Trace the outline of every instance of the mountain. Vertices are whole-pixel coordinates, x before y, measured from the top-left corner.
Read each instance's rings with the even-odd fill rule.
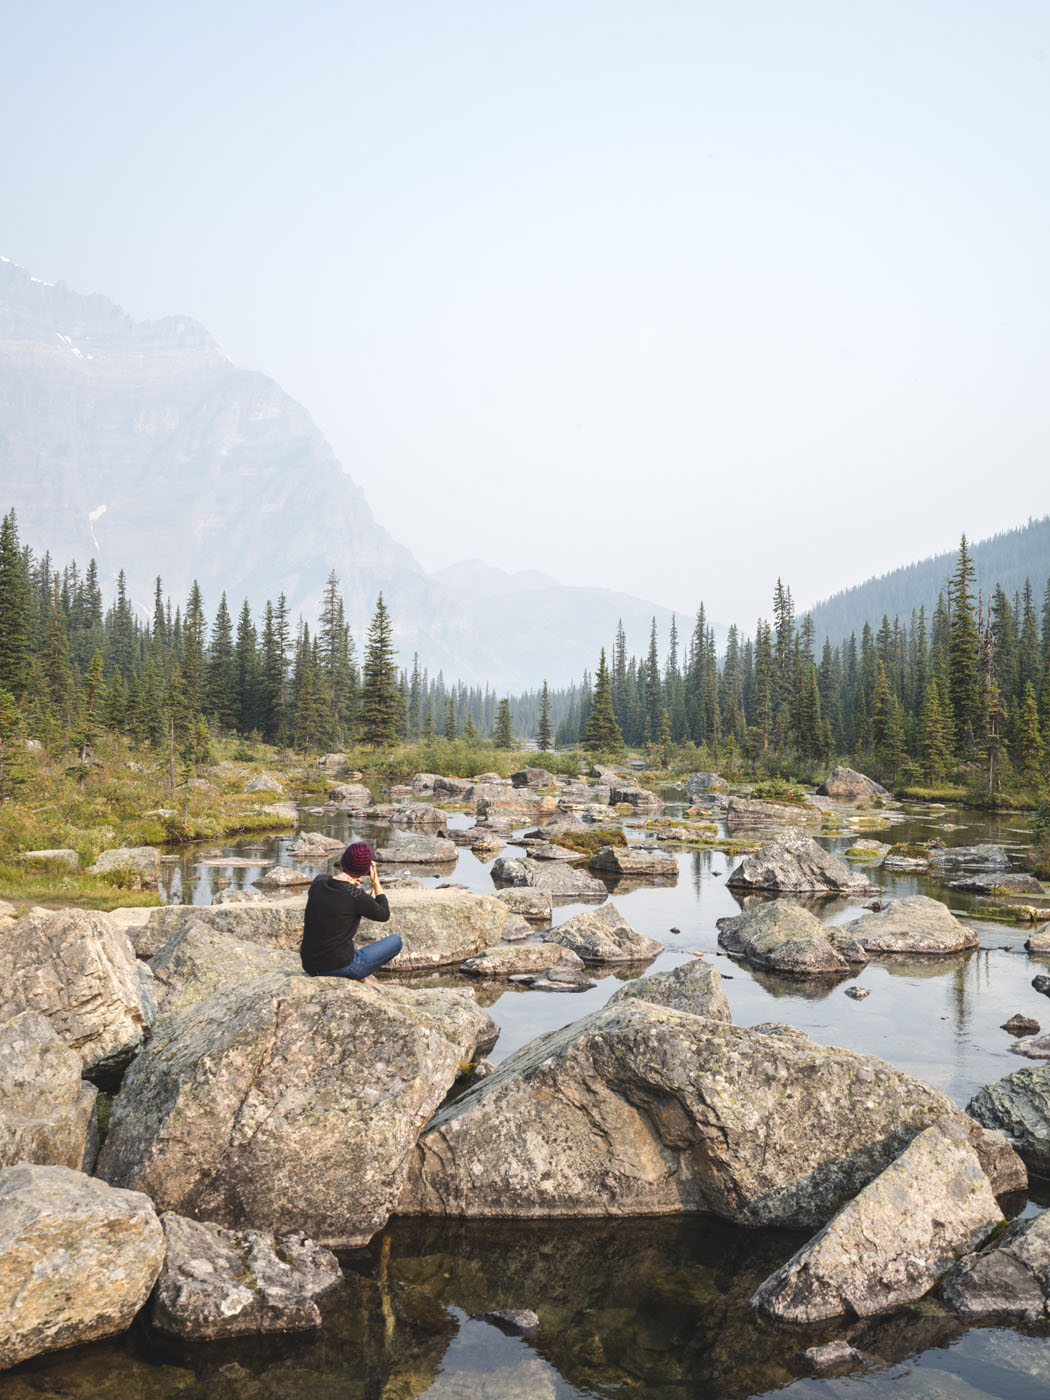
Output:
[[[150,615],[156,576],[172,599],[182,601],[197,578],[210,617],[224,591],[234,614],[246,596],[256,612],[284,591],[294,615],[315,620],[324,581],[335,569],[359,648],[380,590],[388,604],[403,665],[416,650],[430,671],[505,691],[566,682],[595,664],[598,647],[611,641],[619,617],[644,619],[645,635],[652,615],[663,628],[670,614],[657,605],[604,590],[563,588],[550,578],[493,572],[481,583],[473,563],[429,577],[407,549],[374,519],[368,503],[304,408],[265,375],[237,365],[200,323],[180,317],[137,323],[107,298],[43,282],[4,258],[0,267],[0,512],[15,508],[22,541],[38,553],[49,550],[57,565],[96,558],[103,580],[125,569],[130,597]],[[494,607],[493,575],[501,575],[501,607]]]
[[[854,632],[860,634],[866,620],[876,629],[883,616],[907,618],[924,603],[929,617],[939,594],[956,567],[957,551],[934,556],[866,581],[816,604],[811,610],[818,641],[827,635],[834,643]],[[976,586],[985,598],[998,583],[1010,597],[1023,589],[1026,579],[1030,580],[1039,608],[1050,572],[1050,514],[968,546],[976,570]]]

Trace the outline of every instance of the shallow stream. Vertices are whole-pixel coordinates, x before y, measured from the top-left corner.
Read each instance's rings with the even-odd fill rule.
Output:
[[[0,1379],[0,1400],[53,1396],[149,1400],[162,1397],[338,1397],[342,1400],[443,1400],[541,1400],[545,1397],[652,1397],[657,1400],[734,1397],[992,1397],[1023,1400],[1050,1395],[1050,1328],[1027,1335],[995,1327],[967,1329],[930,1300],[883,1320],[800,1330],[758,1320],[746,1306],[749,1293],[804,1240],[788,1233],[747,1231],[707,1218],[550,1224],[393,1222],[366,1250],[344,1257],[346,1284],[324,1303],[325,1326],[318,1335],[179,1348],[137,1329],[121,1340],[33,1361]],[[679,854],[677,884],[611,888],[630,925],[665,944],[649,972],[669,968],[698,953],[718,965],[736,1024],[787,1021],[817,1040],[880,1056],[946,1091],[961,1106],[982,1085],[1031,1062],[1011,1054],[1002,1022],[1018,1011],[1050,1027],[1050,1004],[1031,987],[1032,975],[1050,965],[1024,952],[1025,926],[972,920],[982,946],[956,958],[873,963],[841,982],[804,982],[759,972],[724,956],[717,947],[716,919],[740,910],[724,879],[736,861],[715,850]],[[542,1032],[564,1025],[602,1004],[629,974],[598,976],[595,987],[580,994],[554,995],[519,987],[480,988],[479,997],[503,1029],[491,1059],[499,1061]],[[220,884],[245,888],[273,863],[297,864],[284,856],[292,836],[228,843],[209,865],[198,851],[164,868],[162,895],[167,901],[209,903]],[[894,826],[863,833],[883,841],[924,841],[936,835],[952,846],[992,840],[1018,852],[1028,836],[1024,818],[908,807]],[[865,1368],[837,1378],[814,1379],[801,1349],[843,1335],[871,1360]],[[928,877],[869,870],[887,894],[929,893],[966,918],[977,902]],[[303,812],[302,829],[380,841],[387,831],[345,815]],[[490,865],[461,847],[454,873],[417,872],[427,885],[452,881],[491,892]],[[534,1338],[511,1337],[482,1315],[499,1308],[535,1310],[543,1327]],[[855,918],[860,906],[828,900],[813,906],[827,922]],[[1050,1199],[1050,1186],[1035,1181],[1022,1211],[1036,1214]],[[852,831],[821,840],[839,852],[858,837]],[[872,993],[860,1003],[843,994],[855,982]],[[558,924],[583,907],[568,903],[555,911]]]

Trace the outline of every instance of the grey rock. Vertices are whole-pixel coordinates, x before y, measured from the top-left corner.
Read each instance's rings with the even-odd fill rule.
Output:
[[[373,795],[367,787],[357,783],[348,783],[335,786],[328,791],[328,800],[344,807],[356,810],[362,810],[372,805]]]
[[[481,1039],[491,1040],[491,1022],[468,991],[404,988],[330,978],[289,977],[273,973],[199,1001],[181,1015],[160,1017],[148,1046],[131,1065],[116,1100],[97,1170],[103,1180],[148,1192],[159,1208],[233,1227],[250,1226],[279,1233],[298,1230],[331,1247],[357,1247],[385,1223],[399,1189],[406,1158],[419,1133],[456,1078],[461,1061],[473,1059]]]
[[[638,999],[677,1011],[730,1023],[732,1019],[728,1002],[722,988],[720,974],[716,968],[698,958],[689,961],[670,971],[657,973],[628,983],[613,995],[608,1004],[612,1005],[625,1000]]]
[[[1032,875],[1020,873],[1002,873],[996,874],[972,875],[956,880],[949,881],[949,888],[967,892],[989,895],[1000,893],[1030,893],[1042,895],[1044,891],[1042,883]]]
[[[343,851],[345,843],[337,838],[327,836],[319,832],[309,831],[301,831],[295,844],[288,848],[288,855],[294,859],[315,862],[324,861]]]
[[[836,766],[816,790],[818,795],[846,802],[869,801],[873,798],[887,799],[890,795],[886,789],[862,773],[844,766]]]
[[[138,847],[116,848],[102,851],[87,872],[94,874],[127,874],[132,880],[134,888],[156,888],[161,860],[159,849],[149,846]]]
[[[778,834],[756,851],[745,856],[726,880],[729,888],[797,892],[838,893],[852,895],[866,895],[877,892],[877,888],[866,877],[826,851],[809,834],[796,830],[788,830]]]
[[[22,1011],[33,1010],[45,1016],[62,1042],[79,1054],[84,1071],[93,1076],[104,1076],[126,1063],[141,1045],[155,1014],[149,972],[138,964],[128,936],[114,929],[104,914],[72,908],[28,914],[0,930],[0,1019],[8,1020]]]
[[[240,941],[199,921],[193,921],[178,929],[150,961],[155,998],[161,1012],[166,1016],[177,1015],[210,996],[271,973],[299,976],[303,975],[297,952]]]
[[[388,894],[392,918],[386,924],[362,921],[355,939],[359,947],[397,932],[405,946],[393,962],[387,965],[392,972],[416,971],[454,965],[500,943],[508,908],[492,895],[482,895],[460,888],[451,887],[442,889],[391,889]]]
[[[944,1279],[941,1290],[942,1298],[955,1313],[967,1320],[985,1316],[1009,1317],[1029,1322],[1043,1321],[1050,1313],[1050,1212],[1032,1219],[1013,1221],[993,1245],[960,1260]]]
[[[854,1000],[860,1001],[870,995],[870,989],[863,987],[851,986],[845,989],[845,994]]]
[[[583,961],[567,948],[544,943],[532,943],[513,946],[503,946],[489,949],[464,963],[461,970],[469,975],[485,978],[508,978],[512,975],[528,973],[546,973],[557,964],[583,969]]]
[[[807,910],[787,900],[777,900],[749,909],[739,916],[719,919],[717,923],[719,944],[728,951],[742,956],[755,965],[782,973],[800,976],[840,976],[849,973],[849,964],[833,945],[829,933],[817,918]]]
[[[129,930],[138,957],[148,959],[155,956],[173,934],[193,923],[202,923],[218,932],[227,934],[241,941],[274,948],[298,949],[301,942],[306,899],[304,895],[278,902],[270,901],[205,906],[169,905],[153,909],[146,924],[140,928]]]
[[[515,887],[498,890],[496,897],[507,906],[510,911],[536,923],[550,923],[553,912],[552,898],[549,891],[525,887]]]
[[[657,813],[663,810],[664,804],[657,794],[634,784],[626,784],[619,780],[610,785],[609,804],[614,808],[620,805],[629,805],[639,812]]]
[[[480,859],[486,860],[499,854],[505,848],[505,842],[493,832],[478,832],[475,827],[475,838],[470,844],[471,852]]]
[[[88,1170],[92,1166],[90,1137],[97,1089],[81,1080],[81,1056],[60,1041],[47,1018],[35,1011],[25,1011],[0,1025],[0,1168],[23,1163],[48,1164]]]
[[[516,772],[511,775],[511,783],[515,789],[533,788],[551,788],[560,786],[560,781],[554,774],[547,770],[539,767],[527,767]]]
[[[837,1339],[825,1344],[804,1349],[802,1355],[818,1373],[822,1374],[842,1368],[852,1368],[862,1364],[866,1361],[865,1355],[843,1339]]]
[[[693,772],[687,775],[685,782],[685,791],[688,798],[692,803],[715,792],[723,794],[728,792],[728,785],[725,779],[713,772]]]
[[[0,1170],[0,1368],[6,1368],[37,1355],[125,1332],[147,1299],[160,1270],[164,1255],[164,1234],[149,1198],[142,1194],[114,1189],[101,1181],[61,1166],[20,1165]]]
[[[587,963],[643,962],[651,960],[663,952],[663,945],[657,941],[634,931],[613,903],[608,903],[596,909],[585,909],[545,935],[545,941],[571,950]]]
[[[678,879],[678,865],[675,857],[658,851],[644,850],[634,847],[604,846],[594,855],[589,863],[589,870],[607,875],[649,879]]]
[[[964,1125],[953,1117],[927,1127],[811,1240],[758,1288],[750,1301],[751,1306],[772,1317],[796,1323],[811,1323],[850,1313],[863,1317],[889,1312],[926,1295],[955,1259],[983,1242],[1004,1218]]]
[[[261,888],[278,888],[303,887],[310,884],[312,877],[299,870],[286,866],[276,865],[263,872],[253,883]]]
[[[575,969],[556,965],[547,974],[527,975],[527,979],[532,990],[559,993],[575,993],[589,990],[597,984],[585,974]],[[519,978],[514,980],[527,980]]]
[[[490,796],[480,796],[477,801],[477,815],[479,819],[488,820],[500,813],[523,819],[537,819],[554,815],[558,809],[555,796],[542,794],[526,789],[508,788]]]
[[[295,826],[298,821],[298,810],[295,804],[291,802],[284,802],[263,805],[259,808],[260,812],[272,818],[274,826]]]
[[[537,1314],[529,1309],[501,1309],[478,1315],[479,1320],[490,1322],[510,1335],[531,1336],[540,1330],[540,1320]]]
[[[531,939],[536,931],[527,919],[517,914],[508,914],[502,933],[502,942],[507,943],[519,943]]]
[[[1029,1038],[1015,1043],[1009,1047],[1010,1052],[1033,1060],[1050,1060],[1050,1033],[1041,1036]]]
[[[742,798],[734,796],[729,801],[726,813],[727,828],[730,832],[765,827],[794,827],[820,823],[823,814],[811,803],[786,803],[763,799]]]
[[[605,885],[586,871],[575,866],[556,862],[536,862],[527,858],[519,859],[500,856],[491,867],[492,878],[498,884],[532,888],[547,892],[553,898],[564,899],[583,898],[604,899],[607,894]]]
[[[283,788],[281,783],[271,775],[261,774],[247,783],[244,789],[245,793],[265,792],[283,796]]]
[[[982,1088],[967,1104],[967,1112],[985,1127],[1003,1131],[1029,1168],[1040,1175],[1050,1176],[1050,1064],[1033,1068],[1024,1067]]]
[[[937,872],[958,871],[1009,871],[1009,860],[1004,848],[999,845],[985,843],[967,847],[957,847],[931,852],[930,867]]]
[[[1016,1036],[1024,1036],[1038,1034],[1041,1025],[1036,1021],[1019,1013],[1015,1013],[1000,1028]]]
[[[402,1213],[474,1217],[572,1217],[703,1212],[748,1225],[817,1228],[897,1157],[915,1134],[944,1116],[967,1122],[946,1096],[878,1059],[816,1044],[799,1031],[762,1034],[631,998],[605,1007],[573,1025],[544,1035],[505,1060],[489,1078],[440,1110],[418,1143],[400,1203]],[[1001,1139],[990,1161],[998,1180],[1010,1178],[1003,1164],[1020,1166]]]
[[[76,850],[68,848],[57,848],[28,851],[22,854],[21,859],[29,863],[38,862],[64,866],[71,869],[76,869],[79,865],[79,856]]]
[[[939,901],[917,895],[888,900],[880,911],[866,914],[844,926],[841,935],[837,929],[832,930],[832,939],[853,939],[872,957],[897,954],[920,954],[924,956],[941,956],[980,946],[977,934],[953,916],[945,905]]]
[[[451,841],[435,836],[403,836],[391,844],[375,849],[375,861],[381,864],[453,864],[457,858],[457,848]]]
[[[160,1332],[195,1341],[251,1334],[311,1330],[322,1325],[316,1299],[343,1281],[337,1257],[297,1232],[279,1237],[256,1230],[233,1231],[211,1223],[194,1221],[167,1211],[161,1217],[167,1254],[150,1303],[150,1323]]]
[[[582,859],[581,853],[550,842],[524,839],[523,843],[527,853],[527,858],[533,860],[542,860],[561,861],[571,863]]]
[[[1034,989],[1044,995],[1050,995],[1050,977],[1044,974],[1039,974],[1033,978],[1031,984]]]

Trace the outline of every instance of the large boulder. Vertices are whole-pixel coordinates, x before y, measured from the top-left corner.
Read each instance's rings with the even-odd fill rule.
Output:
[[[0,931],[0,1020],[7,1020],[25,1009],[39,1012],[47,1019],[60,1039],[79,1054],[84,1072],[93,1077],[105,1076],[124,1065],[141,1045],[155,1013],[148,972],[137,961],[127,936],[113,928],[105,914],[71,908],[28,914]]]
[[[431,830],[445,827],[446,814],[441,808],[424,803],[410,802],[396,804],[387,818],[391,825],[409,830]]]
[[[458,964],[499,943],[507,916],[507,907],[493,895],[482,895],[461,888],[433,889],[398,888],[387,891],[392,918],[386,923],[361,922],[354,941],[360,947],[396,932],[403,940],[403,951],[387,966],[394,972],[419,971]]]
[[[765,827],[793,827],[822,822],[822,812],[810,802],[790,803],[765,799],[734,797],[729,799],[726,814],[727,828],[730,832]]]
[[[0,1168],[23,1163],[51,1164],[89,1171],[97,1145],[96,1135],[91,1133],[97,1088],[81,1080],[81,1056],[59,1039],[47,1018],[35,1011],[25,1011],[0,1025]]]
[[[692,772],[686,776],[685,785],[686,797],[692,802],[715,795],[727,794],[728,790],[728,784],[724,778],[714,772]]]
[[[492,1075],[437,1112],[414,1152],[399,1209],[404,1213],[473,1217],[549,1217],[705,1213],[750,1226],[817,1228],[898,1156],[915,1134],[944,1116],[966,1122],[947,1096],[873,1057],[817,1044],[799,1031],[745,1029],[634,999],[625,999],[542,1037],[506,1059]],[[1012,1152],[1000,1141],[996,1148],[996,1190],[1012,1164],[1024,1175]]]
[[[609,1005],[622,1001],[637,999],[678,1011],[727,1023],[731,1022],[732,1017],[717,968],[697,957],[672,970],[651,975],[628,982],[610,998]]]
[[[861,946],[870,957],[899,954],[941,956],[978,947],[978,935],[954,917],[942,902],[923,896],[915,895],[889,900],[880,911],[867,913],[844,926],[832,930],[833,939],[851,941]]]
[[[153,889],[157,888],[160,865],[160,850],[151,846],[116,848],[102,851],[87,872],[93,874],[117,876],[126,881],[131,887]]]
[[[949,881],[949,888],[965,892],[986,895],[1011,895],[1020,893],[1041,895],[1045,893],[1043,884],[1032,875],[1023,873],[1000,873],[998,874],[977,874]],[[1050,910],[1046,910],[1047,916],[1050,917]]]
[[[342,840],[314,831],[301,831],[295,844],[288,848],[288,855],[294,859],[316,863],[325,861],[342,852],[346,844]]]
[[[201,921],[192,921],[176,931],[150,961],[155,998],[161,1013],[166,1016],[178,1015],[207,997],[271,973],[283,973],[289,976],[303,976],[298,952],[245,942],[218,931]]]
[[[678,879],[678,865],[675,857],[656,850],[646,850],[636,847],[603,846],[590,860],[589,869],[596,873],[617,877],[645,879]]]
[[[870,801],[874,798],[887,799],[890,795],[885,788],[858,771],[842,766],[837,766],[827,776],[823,782],[816,790],[817,795],[844,802]]]
[[[532,788],[530,789],[553,788],[559,786],[559,779],[548,770],[538,767],[527,767],[517,771],[511,775],[511,781],[514,788],[519,789]]]
[[[796,1323],[811,1323],[850,1313],[863,1317],[889,1312],[924,1296],[957,1258],[979,1246],[1004,1218],[964,1124],[952,1118],[934,1124],[917,1135],[897,1159],[836,1214],[823,1230],[760,1286],[750,1304],[770,1316]]]
[[[262,889],[271,888],[277,889],[307,886],[311,883],[312,877],[305,873],[287,866],[276,865],[264,871],[253,883]]]
[[[164,1235],[151,1202],[144,1194],[115,1189],[96,1179],[61,1166],[20,1165],[0,1170],[0,1368],[10,1367],[33,1356],[125,1332],[150,1294],[164,1259]]]
[[[568,900],[577,899],[604,899],[608,893],[604,884],[586,871],[573,865],[556,862],[537,862],[527,858],[521,859],[500,856],[491,866],[491,876],[497,884],[531,888],[547,892],[554,899]]]
[[[741,956],[756,966],[787,974],[805,976],[841,976],[849,972],[849,964],[833,945],[828,931],[812,913],[788,900],[779,899],[747,910],[742,915],[718,919],[718,943],[729,952]]]
[[[637,932],[628,924],[614,904],[610,902],[595,909],[585,909],[546,934],[545,941],[569,949],[585,962],[594,964],[650,961],[664,951],[663,944]]]
[[[499,790],[496,795],[479,797],[477,801],[477,817],[482,820],[491,820],[495,815],[502,814],[524,819],[536,819],[553,816],[557,811],[557,801],[553,795],[539,793],[526,788],[508,788]]]
[[[401,836],[387,845],[375,849],[375,862],[382,864],[432,864],[451,865],[455,863],[458,853],[456,845],[450,840],[437,836]]]
[[[609,804],[615,807],[628,804],[638,812],[656,813],[663,810],[664,804],[657,794],[634,783],[627,783],[619,780],[610,785]]]
[[[738,889],[845,894],[853,896],[868,895],[878,891],[868,878],[828,852],[806,833],[796,830],[780,832],[758,850],[745,856],[727,879],[727,886]]]
[[[212,906],[169,905],[154,909],[145,925],[130,932],[138,958],[150,959],[156,955],[172,935],[194,923],[202,923],[220,933],[225,933],[239,940],[273,948],[298,949],[301,943],[306,895],[279,902],[210,905]]]
[[[466,961],[461,969],[464,973],[481,978],[505,978],[526,974],[547,972],[557,964],[582,969],[584,965],[582,960],[567,948],[547,943],[530,943],[494,947]]]
[[[272,974],[201,1000],[179,1016],[161,1017],[147,1048],[134,1061],[114,1102],[109,1132],[98,1162],[98,1175],[111,1183],[148,1192],[159,1208],[233,1227],[247,1226],[281,1233],[299,1229],[332,1248],[363,1245],[386,1222],[399,1189],[407,1157],[419,1133],[454,1082],[461,1062],[471,1060],[492,1023],[467,990],[411,990],[329,978],[290,977]]]
[[[496,897],[505,904],[510,912],[538,924],[550,924],[553,913],[552,897],[549,891],[526,887],[512,887],[499,890]]]
[[[211,1223],[194,1221],[167,1211],[161,1217],[167,1254],[150,1303],[150,1323],[155,1330],[187,1340],[200,1341],[249,1334],[311,1330],[322,1325],[316,1299],[342,1282],[342,1272],[335,1255],[298,1233],[278,1237],[256,1230],[233,1231]]]
[[[1024,1067],[982,1088],[967,1104],[967,1112],[985,1126],[1005,1132],[1021,1157],[1032,1171],[1042,1176],[1050,1177],[1050,1063],[1033,1068]]]
[[[1000,845],[984,843],[968,847],[957,847],[933,851],[930,857],[930,865],[932,870],[939,873],[952,872],[1009,871],[1009,859],[1004,848]]]
[[[1015,1220],[991,1246],[960,1259],[942,1282],[941,1296],[955,1313],[967,1320],[988,1316],[1011,1317],[1030,1323],[1045,1321],[1050,1314],[1050,1211],[1033,1218]]]
[[[340,806],[355,810],[362,810],[370,806],[373,801],[373,795],[367,787],[357,783],[348,783],[335,786],[328,791],[328,800]]]

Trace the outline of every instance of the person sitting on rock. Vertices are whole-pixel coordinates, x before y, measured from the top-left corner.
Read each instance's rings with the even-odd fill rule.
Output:
[[[355,949],[354,938],[362,918],[385,923],[390,917],[389,901],[382,890],[372,848],[367,842],[359,841],[348,845],[339,860],[339,868],[332,874],[317,876],[312,882],[308,893],[300,952],[302,967],[308,976],[331,976],[362,981],[401,952],[403,940],[397,935],[390,935]],[[369,890],[362,882],[366,877],[369,882]]]

